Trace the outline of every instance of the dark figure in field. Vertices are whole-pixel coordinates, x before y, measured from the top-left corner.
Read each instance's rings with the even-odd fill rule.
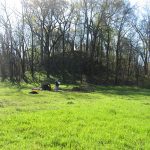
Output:
[[[42,86],[42,90],[44,90],[51,91],[51,87],[50,83],[43,83]]]
[[[55,91],[58,91],[60,83],[61,82],[57,81],[55,83]]]
[[[40,94],[36,91],[33,91],[33,90],[29,93],[32,94]]]
[[[39,91],[41,91],[41,88],[32,88],[32,92],[31,90],[30,94],[39,94]]]

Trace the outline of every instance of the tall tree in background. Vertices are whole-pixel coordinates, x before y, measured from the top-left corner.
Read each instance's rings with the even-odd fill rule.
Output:
[[[69,81],[76,81],[85,79],[89,82],[100,84],[108,83],[113,84],[125,84],[130,82],[134,84],[140,81],[140,78],[149,77],[149,73],[148,66],[150,54],[150,33],[149,29],[150,23],[150,18],[148,14],[149,10],[143,15],[142,19],[138,20],[134,13],[135,8],[130,6],[129,1],[119,0],[104,0],[100,1],[96,0],[80,0],[76,1],[58,0],[55,1],[51,0],[22,0],[22,10],[20,13],[16,11],[11,13],[8,9],[5,4],[1,6],[3,9],[3,15],[1,15],[0,46],[0,74],[3,80],[8,78],[12,81],[19,81],[23,80],[27,81],[30,75],[32,80],[37,81],[37,73],[45,75],[49,78],[53,77],[57,77],[61,79],[65,82]],[[16,12],[18,17],[12,17]],[[18,24],[13,23],[14,18]]]

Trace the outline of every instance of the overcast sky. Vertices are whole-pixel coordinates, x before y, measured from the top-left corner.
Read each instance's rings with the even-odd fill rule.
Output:
[[[144,7],[144,6],[149,4],[150,6],[150,0],[128,0],[130,1],[132,5],[137,5],[137,6],[140,12]],[[21,0],[6,0],[7,3],[7,6],[14,9],[14,8],[17,9],[15,8],[20,9],[21,6],[20,3]],[[0,0],[0,3],[3,3],[5,0]]]
[[[143,4],[149,1],[150,3],[150,0],[131,0],[129,1],[133,4],[137,4],[136,3],[142,6]]]
[[[144,7],[149,5],[150,7],[150,0],[128,0],[130,1],[132,5],[136,5],[140,11],[141,10],[145,8]]]

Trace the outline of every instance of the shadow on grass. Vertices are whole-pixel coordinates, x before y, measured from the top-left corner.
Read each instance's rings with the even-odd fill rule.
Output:
[[[136,87],[120,86],[102,86],[88,85],[88,87],[89,88],[76,90],[72,89],[62,89],[63,92],[68,92],[83,93],[101,93],[107,95],[111,94],[112,95],[121,95],[126,96],[124,95],[129,96],[140,96],[138,95],[145,96],[150,96],[150,89],[144,89]]]
[[[96,87],[96,92],[106,94],[123,95],[127,95],[132,96],[130,95],[137,96],[135,95],[140,96],[138,95],[145,96],[150,96],[150,90],[148,89],[144,89],[136,87],[119,86],[107,86],[109,87],[105,86],[96,86],[95,89]]]
[[[83,86],[81,89],[81,87],[76,85],[74,86],[72,85],[70,89],[69,86],[68,86],[64,88],[63,86],[60,91],[61,92],[67,92],[84,93],[100,93],[108,95],[110,94],[113,95],[121,95],[136,96],[140,96],[138,95],[145,96],[150,96],[150,89],[143,89],[138,87],[120,86],[106,86],[98,85],[100,86],[88,84],[87,86]],[[4,88],[17,89],[13,91],[10,91],[14,93],[17,92],[21,92],[22,90],[31,89],[35,86],[39,86],[38,85],[32,84],[20,83],[22,84],[12,84],[9,82],[1,82],[0,84],[0,88]],[[9,92],[7,93],[6,91],[7,95]]]

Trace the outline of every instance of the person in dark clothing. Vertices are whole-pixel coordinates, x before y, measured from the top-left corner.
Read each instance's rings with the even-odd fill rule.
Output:
[[[41,87],[42,87],[42,91],[43,90],[51,91],[51,87],[50,83],[43,83]]]

